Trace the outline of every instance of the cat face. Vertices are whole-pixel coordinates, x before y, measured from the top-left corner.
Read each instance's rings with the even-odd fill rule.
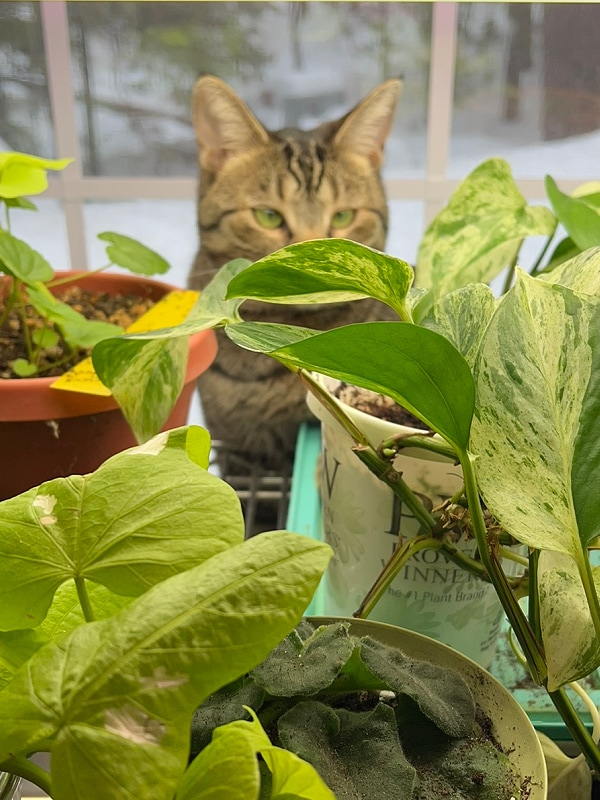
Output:
[[[219,79],[209,76],[198,79],[194,91],[193,118],[199,150],[200,175],[198,213],[201,246],[192,277],[193,285],[202,286],[220,266],[233,258],[242,257],[253,261],[293,242],[334,236],[351,239],[378,249],[384,249],[387,226],[387,207],[379,170],[383,159],[383,146],[389,132],[401,86],[397,79],[384,82],[344,117],[307,132],[291,128],[275,132],[267,131],[232,90]]]

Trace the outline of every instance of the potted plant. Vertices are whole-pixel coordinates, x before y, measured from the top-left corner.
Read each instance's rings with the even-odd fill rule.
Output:
[[[314,331],[284,326],[263,326],[243,323],[239,308],[242,295],[282,303],[316,302],[373,296],[389,304],[401,318],[441,332],[472,364],[481,333],[494,307],[494,295],[484,284],[506,269],[505,289],[511,282],[524,238],[545,235],[545,241],[530,274],[538,275],[557,266],[566,258],[600,240],[597,185],[585,185],[575,198],[563,195],[550,177],[546,188],[554,213],[545,207],[528,205],[514,183],[507,163],[492,158],[468,176],[426,232],[420,247],[416,272],[420,286],[412,288],[413,270],[408,264],[350,242],[321,241],[297,244],[265,258],[246,271],[244,261],[231,262],[214,280],[184,326],[160,332],[160,337],[175,337],[206,326],[223,325],[232,338],[244,346],[268,352],[280,344],[313,337]],[[321,478],[324,531],[337,554],[327,572],[325,588],[328,609],[333,613],[352,613],[369,589],[399,540],[405,544],[404,557],[393,554],[396,578],[368,609],[375,619],[403,624],[446,641],[487,666],[494,654],[502,613],[494,588],[472,577],[482,572],[474,539],[466,536],[458,518],[436,512],[436,525],[447,525],[448,537],[432,550],[427,532],[433,525],[431,511],[462,488],[462,472],[454,451],[438,438],[420,448],[415,430],[396,428],[323,398],[324,393],[314,386],[308,402],[323,422],[324,449]],[[384,460],[373,460],[368,446],[401,435],[413,447],[392,448]],[[111,341],[99,345],[97,369],[102,372],[102,360],[111,360]],[[512,560],[505,569],[519,572],[522,556],[507,547],[503,551]],[[348,356],[354,366],[364,358],[358,345]],[[559,220],[569,234],[554,246]],[[233,276],[231,300],[223,302],[227,284]],[[346,423],[343,427],[334,420],[339,410]],[[509,545],[515,541],[504,532],[502,544]],[[369,468],[358,463],[355,456],[370,462]],[[120,343],[134,348],[137,339]],[[396,469],[389,469],[392,455]]]
[[[155,303],[173,291],[173,286],[146,277],[168,271],[169,265],[163,258],[131,238],[108,232],[99,235],[107,244],[107,266],[93,272],[56,273],[43,256],[10,233],[10,215],[13,210],[36,210],[27,196],[41,193],[47,188],[47,169],[64,169],[71,159],[50,160],[19,153],[0,153],[0,204],[5,210],[6,224],[0,227],[0,288],[0,351],[4,355],[0,383],[0,449],[11,457],[3,460],[0,497],[10,497],[50,477],[91,471],[111,455],[151,436],[163,427],[185,424],[196,377],[210,364],[217,350],[214,334],[207,330],[192,339],[145,348],[143,370],[129,374],[127,358],[120,358],[109,366],[115,382],[112,393],[97,381],[89,381],[92,370],[57,380],[62,388],[55,387],[56,376],[84,357],[101,340],[123,334],[122,326],[86,318],[71,305],[56,298],[57,293],[73,286],[93,296],[91,303],[106,302],[106,296],[135,296],[139,305]],[[182,292],[173,296],[163,313],[155,312],[154,327],[180,319],[171,312],[175,305],[187,304],[187,311],[197,295]],[[137,273],[130,276],[102,271],[113,264]]]
[[[217,726],[224,724],[247,726],[258,719],[274,742],[294,752],[316,767],[337,798],[429,798],[448,797],[501,799],[546,798],[543,756],[533,730],[520,707],[505,689],[478,665],[438,642],[410,631],[372,621],[314,617],[303,621],[255,669],[219,690],[200,706],[192,722],[192,753],[207,748]]]
[[[478,558],[470,565],[494,586],[534,680],[545,687],[593,773],[600,769],[600,747],[577,713],[565,687],[600,666],[600,614],[596,572],[590,558],[598,533],[597,494],[594,490],[600,440],[597,381],[600,370],[599,247],[594,246],[565,261],[555,253],[553,269],[534,268],[532,276],[516,268],[514,284],[496,301],[484,284],[463,284],[468,270],[447,282],[448,295],[440,287],[446,253],[449,271],[457,260],[460,267],[472,256],[471,219],[461,226],[457,218],[431,260],[440,278],[423,291],[410,291],[410,267],[364,248],[362,260],[351,257],[355,244],[339,241],[299,245],[269,257],[241,272],[230,284],[229,297],[247,296],[284,302],[299,302],[294,293],[320,302],[352,292],[385,299],[399,314],[402,323],[368,323],[320,333],[287,327],[229,323],[228,334],[238,343],[266,352],[300,373],[306,384],[355,439],[358,458],[371,464],[423,521],[425,534],[398,547],[358,613],[365,616],[415,547],[441,548],[452,559],[453,538],[467,528],[478,544]],[[369,441],[310,375],[311,370],[387,394],[413,413],[443,440],[440,444],[422,433],[382,443]],[[390,467],[395,454],[407,446],[450,454],[461,466],[465,489],[429,517],[419,499]],[[573,240],[583,244],[596,241],[600,231],[597,193],[574,199],[563,195],[548,181],[555,210]],[[504,573],[501,556],[503,543],[515,542],[527,546],[527,572],[516,583]],[[462,251],[451,249],[453,236],[464,238]],[[471,257],[478,278],[491,276]],[[508,229],[501,224],[497,230],[497,246]],[[527,613],[517,601],[524,596],[529,599]]]
[[[191,714],[204,698],[257,665],[299,621],[330,556],[329,546],[280,530],[246,540],[240,504],[233,489],[207,470],[210,441],[205,430],[191,427],[162,433],[143,445],[113,456],[92,474],[54,479],[0,504],[0,592],[0,771],[34,780],[54,800],[81,797],[101,800],[187,800],[208,795],[226,782],[220,797],[249,796],[258,776],[257,751],[272,765],[273,776],[295,797],[334,800],[313,769],[292,755],[275,751],[264,733],[222,729],[220,743],[188,770]],[[27,760],[35,752],[50,752],[50,772]],[[295,782],[312,785],[312,793],[293,795]]]

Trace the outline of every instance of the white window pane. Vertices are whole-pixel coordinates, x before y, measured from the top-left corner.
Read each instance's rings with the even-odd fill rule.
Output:
[[[10,219],[12,234],[25,241],[45,258],[55,270],[71,269],[65,219],[62,203],[56,199],[32,198],[38,208],[37,212],[19,209],[11,209]]]
[[[180,287],[186,287],[188,274],[198,246],[195,203],[191,201],[165,200],[132,200],[134,201],[86,202],[84,209],[86,240],[88,248],[88,260],[90,268],[96,269],[106,264],[105,243],[97,239],[97,233],[110,231],[129,236],[155,250],[171,264],[171,269],[166,275],[154,277]]]

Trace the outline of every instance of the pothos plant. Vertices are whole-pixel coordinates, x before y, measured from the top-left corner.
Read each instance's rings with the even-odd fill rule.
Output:
[[[6,276],[0,284],[0,331],[11,323],[11,314],[15,313],[20,321],[19,328],[27,355],[12,362],[12,372],[17,378],[44,377],[48,367],[61,366],[54,356],[49,362],[44,355],[52,350],[60,339],[64,344],[64,363],[72,363],[74,359],[81,358],[100,341],[122,335],[124,331],[119,325],[87,319],[70,305],[59,300],[52,291],[114,266],[145,276],[165,274],[171,266],[162,256],[132,238],[113,232],[101,232],[97,237],[106,243],[107,264],[90,272],[81,271],[69,277],[56,276],[53,268],[44,256],[11,232],[11,216],[14,211],[37,211],[36,207],[29,197],[43,193],[48,187],[47,170],[64,170],[74,159],[47,159],[16,152],[5,152],[0,154],[0,276]],[[118,365],[112,364],[112,383],[116,384],[114,393],[138,441],[143,441],[158,432],[170,414],[179,392],[174,390],[164,402],[157,401],[165,392],[145,390],[152,385],[182,387],[187,354],[187,339],[156,346],[134,379],[136,398],[141,393],[155,398],[151,409],[146,407],[143,421],[136,412],[137,404],[131,401],[131,386],[119,380],[121,370],[127,369],[127,352]],[[26,306],[32,306],[42,324],[30,327],[26,321]]]
[[[273,745],[258,721],[219,728],[209,749],[188,768],[191,718],[198,704],[221,687],[256,666],[299,621],[329,560],[329,547],[285,531],[270,532],[246,541],[240,504],[233,489],[207,470],[210,440],[203,428],[172,430],[108,460],[93,474],[52,480],[0,504],[0,770],[29,778],[55,800],[85,797],[91,800],[195,800],[206,797],[258,797],[260,782],[258,753],[269,767],[274,797],[333,800],[332,794],[309,764]],[[51,753],[49,773],[27,758],[38,751]]]
[[[184,325],[158,333],[162,339],[186,335],[199,328],[220,325],[238,345],[270,355],[295,372],[356,440],[356,454],[409,503],[425,531],[418,541],[399,546],[359,613],[365,616],[415,547],[444,547],[449,557],[461,558],[446,535],[449,511],[467,509],[470,532],[478,544],[479,558],[469,566],[494,585],[534,679],[546,689],[592,769],[600,775],[600,748],[578,715],[565,687],[600,666],[600,573],[590,558],[600,531],[600,507],[596,487],[600,471],[600,185],[588,185],[573,196],[564,195],[550,177],[545,180],[551,209],[527,204],[514,182],[507,163],[495,158],[481,165],[465,180],[423,236],[415,271],[408,263],[349,241],[325,240],[294,244],[251,265],[238,261],[224,266]],[[315,371],[388,395],[421,419],[437,437],[421,435],[381,443],[368,441],[310,375]],[[400,321],[363,323],[322,332],[290,325],[244,322],[239,310],[244,298],[287,304],[351,301],[365,297],[375,297],[396,311]],[[441,451],[462,465],[464,490],[432,515],[392,468],[396,452],[407,446]],[[526,575],[515,582],[503,573],[501,546],[505,540],[527,546]],[[518,267],[520,249],[526,237],[544,237],[540,255],[528,272]],[[504,295],[497,299],[486,284],[506,270]],[[98,370],[111,352],[110,340],[96,347]],[[527,612],[518,601],[525,595],[529,600]],[[556,243],[561,225],[567,234]]]

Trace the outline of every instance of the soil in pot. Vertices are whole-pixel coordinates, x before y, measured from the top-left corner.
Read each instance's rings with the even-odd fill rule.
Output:
[[[416,417],[404,408],[385,395],[344,382],[340,382],[336,389],[332,392],[333,396],[345,404],[372,416],[398,424],[423,430],[427,430],[426,426]]]
[[[56,297],[90,320],[113,323],[125,329],[153,306],[154,302],[151,298],[130,294],[111,294],[106,292],[88,289],[78,285],[70,285],[55,293]],[[18,378],[12,368],[13,361],[19,358],[28,359],[28,353],[25,345],[24,324],[28,329],[29,337],[36,330],[43,328],[45,324],[32,306],[28,305],[24,308],[25,321],[18,309],[13,308],[0,331],[0,379]],[[51,347],[41,351],[38,376],[53,377],[61,375],[89,355],[89,350],[79,349],[73,352],[60,335],[58,341]],[[4,312],[4,297],[0,302],[0,319]]]

